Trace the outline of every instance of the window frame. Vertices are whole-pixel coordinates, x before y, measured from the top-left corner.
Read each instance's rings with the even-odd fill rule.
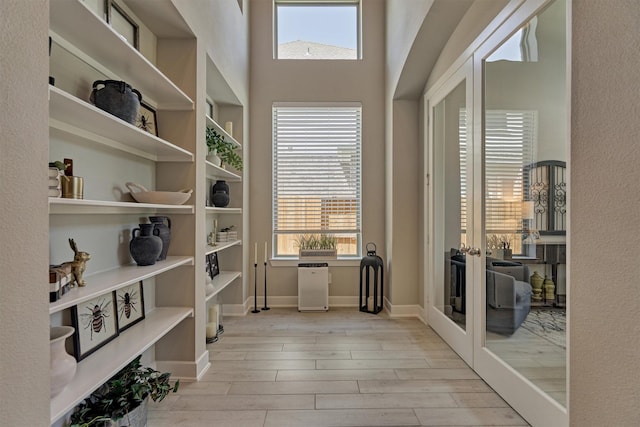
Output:
[[[363,56],[362,41],[362,0],[272,0],[273,33],[272,40],[273,40],[272,53],[274,60],[306,60],[302,58],[284,58],[282,59],[278,57],[278,5],[310,7],[341,6],[356,6],[356,51],[356,59],[339,59],[337,60],[351,61],[362,60]],[[334,59],[321,58],[312,60],[336,60]]]
[[[277,135],[276,112],[277,108],[292,108],[309,109],[320,108],[324,109],[335,108],[353,108],[358,110],[358,117],[359,125],[357,142],[358,164],[358,175],[356,183],[357,192],[357,198],[356,227],[354,233],[356,237],[356,253],[350,254],[338,254],[338,261],[345,261],[359,260],[362,255],[362,219],[363,207],[362,175],[363,171],[362,162],[362,149],[363,145],[362,136],[362,112],[363,108],[361,103],[357,102],[276,102],[272,104],[272,157],[271,162],[272,166],[271,223],[272,260],[289,261],[297,261],[299,259],[298,255],[284,254],[279,253],[278,246],[278,235],[287,233],[280,233],[276,230],[277,214],[276,203],[277,205],[277,196],[276,192],[278,187],[276,182],[278,166],[278,161],[276,154]],[[309,230],[309,234],[318,234],[316,230]]]

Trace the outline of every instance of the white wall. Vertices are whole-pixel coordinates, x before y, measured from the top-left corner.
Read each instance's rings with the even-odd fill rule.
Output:
[[[0,264],[2,268],[0,312],[0,378],[3,386],[0,392],[0,426],[44,426],[49,424],[49,323],[47,291],[48,253],[48,210],[46,189],[48,153],[46,142],[48,138],[48,62],[47,58],[48,16],[48,0],[33,1],[9,0],[0,2],[0,91],[2,95],[0,121],[0,160],[2,164],[0,171],[0,241]]]
[[[362,152],[363,242],[376,242],[379,256],[385,257],[384,248],[384,54],[384,2],[380,0],[368,0],[363,3],[363,59],[354,61],[294,60],[274,60],[272,43],[272,2],[260,0],[250,1],[251,13],[251,29],[250,132],[252,136],[250,142],[251,158],[250,165],[251,243],[271,241],[272,159],[272,130],[271,107],[274,102],[299,101],[315,102],[320,101],[350,101],[362,103],[362,137],[363,145]],[[293,267],[269,267],[269,296],[297,296],[297,269]],[[358,296],[359,267],[332,267],[331,296]]]
[[[637,186],[640,181],[639,104],[640,82],[638,78],[640,34],[637,29],[640,13],[637,0],[602,1],[573,0],[571,160],[570,253],[570,295],[569,318],[570,366],[569,411],[571,426],[640,426],[640,382],[637,377],[640,367],[640,297],[637,229],[640,222],[640,199]]]

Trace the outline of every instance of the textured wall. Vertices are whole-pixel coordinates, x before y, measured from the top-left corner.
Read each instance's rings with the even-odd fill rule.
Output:
[[[49,426],[49,330],[47,270],[48,266],[47,172],[48,152],[48,63],[47,59],[48,13],[48,0],[3,0],[0,4],[0,92],[1,96],[0,133],[0,201],[0,263],[1,267],[0,330],[0,382],[4,385],[0,393],[0,426]]]
[[[571,196],[570,311],[570,382],[569,405],[571,426],[640,426],[640,383],[638,379],[640,342],[640,264],[638,260],[638,225],[640,221],[640,199],[638,188],[640,177],[640,146],[637,141],[640,130],[639,78],[640,58],[638,54],[640,11],[637,0],[573,0],[571,167]]]

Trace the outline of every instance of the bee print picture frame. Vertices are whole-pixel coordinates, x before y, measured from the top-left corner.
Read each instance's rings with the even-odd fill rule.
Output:
[[[73,326],[75,328],[74,337],[74,356],[78,362],[88,356],[118,336],[118,329],[116,305],[116,292],[112,291],[71,307],[71,314]]]
[[[145,318],[144,296],[143,289],[143,281],[116,290],[116,300],[119,332],[121,332],[141,321]]]

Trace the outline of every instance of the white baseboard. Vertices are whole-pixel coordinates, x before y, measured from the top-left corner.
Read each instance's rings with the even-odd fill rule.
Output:
[[[395,318],[416,318],[427,324],[427,320],[426,310],[418,304],[410,305],[392,305],[386,297],[384,299],[384,308],[390,317]],[[226,316],[242,316],[246,315],[254,308],[255,302],[253,297],[248,297],[243,304],[224,304],[223,313]],[[298,300],[298,296],[267,296],[268,307],[273,308],[282,308],[297,307]],[[358,307],[359,303],[359,296],[329,296],[329,307]],[[264,306],[264,296],[258,296],[257,300],[258,310]]]
[[[189,381],[199,381],[209,368],[210,366],[208,350],[205,350],[199,358],[195,362],[187,361],[156,361],[156,369],[161,372],[171,372],[173,378]]]

